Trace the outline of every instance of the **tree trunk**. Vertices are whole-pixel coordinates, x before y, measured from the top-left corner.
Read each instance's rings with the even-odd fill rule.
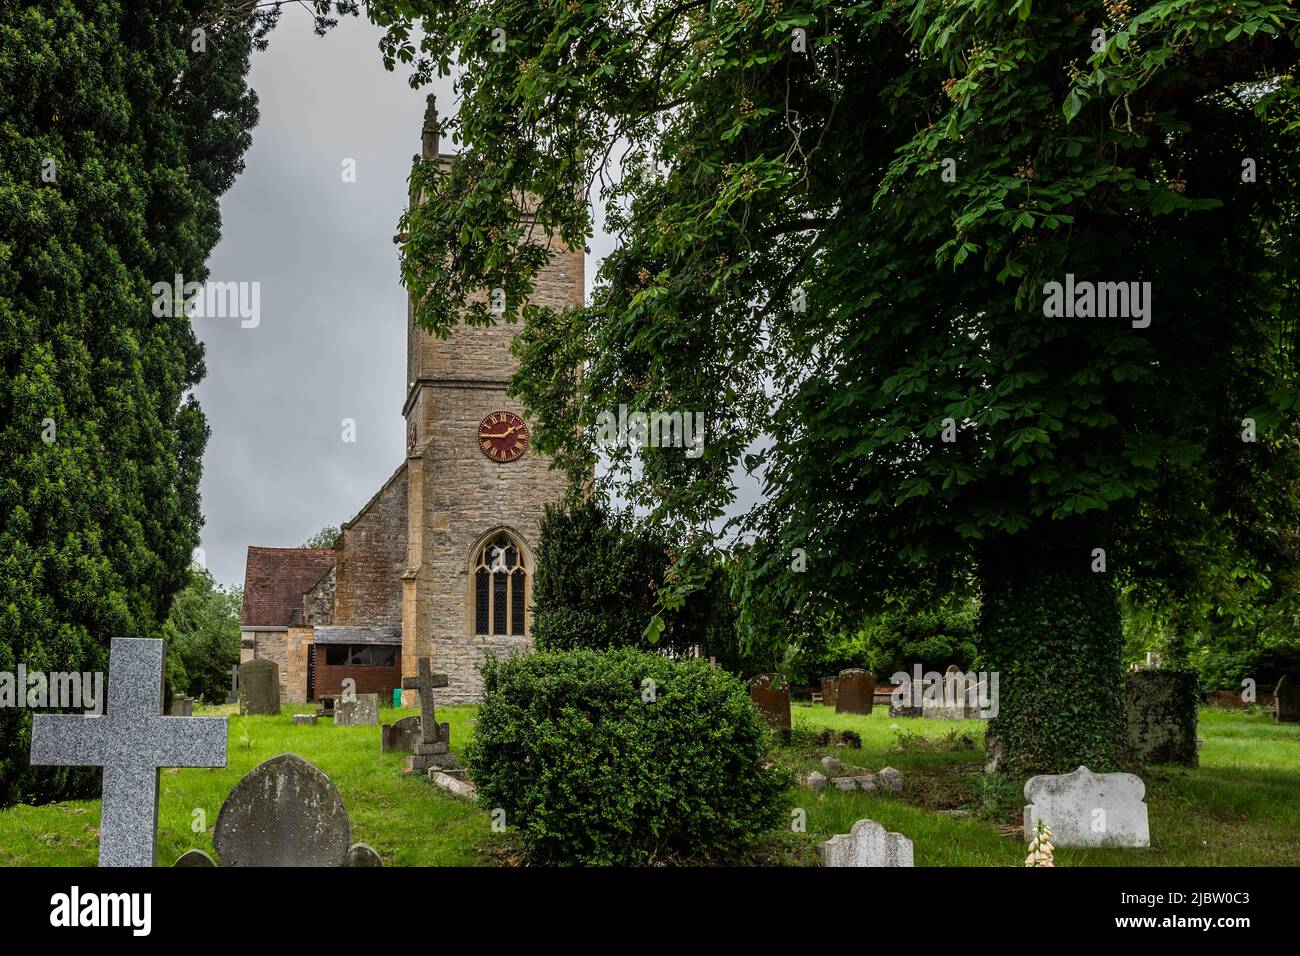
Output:
[[[1015,775],[1068,772],[1083,764],[1098,773],[1118,769],[1125,757],[1123,639],[1117,593],[1111,571],[1094,572],[1094,549],[1105,546],[1105,534],[1081,526],[1044,528],[1031,535],[1019,534],[984,546],[980,559],[982,601],[980,635],[983,669],[999,674],[998,711],[987,728],[989,768]]]

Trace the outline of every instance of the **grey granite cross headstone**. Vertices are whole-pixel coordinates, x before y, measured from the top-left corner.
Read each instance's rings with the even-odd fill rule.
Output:
[[[427,656],[418,659],[419,676],[403,678],[402,685],[403,690],[417,690],[420,698],[422,740],[427,743],[440,742],[440,733],[436,719],[435,702],[433,692],[434,688],[448,687],[448,678],[446,674],[436,674],[432,672],[431,661]]]
[[[164,641],[151,639],[113,638],[111,642],[107,713],[103,715],[34,715],[31,744],[32,765],[103,766],[99,866],[154,866],[160,767],[223,767],[226,763],[227,734],[225,718],[161,717],[164,655]]]

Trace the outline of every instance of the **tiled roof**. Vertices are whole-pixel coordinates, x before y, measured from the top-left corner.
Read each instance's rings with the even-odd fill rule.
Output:
[[[369,644],[402,645],[402,629],[398,627],[360,626],[326,626],[318,625],[314,628],[313,639],[315,644]]]
[[[241,620],[243,626],[282,627],[302,624],[302,597],[334,566],[335,554],[334,549],[298,548],[270,548],[250,546],[248,550]]]

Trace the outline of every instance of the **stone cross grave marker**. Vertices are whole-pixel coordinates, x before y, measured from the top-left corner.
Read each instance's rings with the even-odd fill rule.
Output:
[[[239,700],[239,682],[238,678],[239,670],[239,665],[232,665],[230,670],[231,676],[231,688],[225,700],[225,704],[237,703]]]
[[[224,767],[226,763],[227,733],[225,718],[161,717],[163,683],[164,641],[153,639],[113,638],[111,642],[107,713],[103,715],[71,715],[35,714],[32,728],[31,761],[33,765],[102,766],[103,770],[99,865],[107,867],[155,865],[159,767]]]
[[[434,689],[448,686],[447,674],[433,673],[430,657],[418,658],[418,676],[403,678],[403,689],[418,691],[420,699],[420,727],[421,739],[414,744],[415,755],[407,758],[407,771],[423,771],[432,767],[455,768],[458,764],[449,749],[450,731],[448,723],[437,724],[435,706]]]
[[[430,657],[420,657],[418,661],[418,676],[403,678],[402,684],[403,690],[415,690],[419,693],[421,716],[421,742],[426,743],[450,742],[444,739],[444,733],[448,728],[447,724],[439,725],[436,720],[434,689],[448,687],[448,675],[441,673],[433,673]]]

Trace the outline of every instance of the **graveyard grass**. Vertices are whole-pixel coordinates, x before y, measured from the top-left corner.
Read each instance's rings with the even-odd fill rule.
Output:
[[[789,791],[790,808],[806,815],[806,833],[771,833],[756,841],[747,862],[781,865],[814,864],[816,844],[868,817],[914,840],[916,866],[1019,866],[1027,853],[1019,825],[1023,780],[995,792],[979,793],[983,723],[889,718],[882,707],[869,716],[837,715],[830,707],[796,703],[793,709],[795,732],[791,745],[773,748],[780,763],[802,772],[819,769],[821,756],[836,755],[846,766],[875,771],[890,765],[904,772],[903,794],[843,793],[831,788],[819,795],[797,785]],[[195,708],[195,714],[230,716],[227,768],[164,770],[161,777],[158,858],[166,866],[191,846],[213,853],[211,830],[224,797],[250,768],[279,753],[294,752],[320,767],[338,786],[352,822],[352,839],[373,845],[388,866],[471,866],[503,863],[514,857],[511,836],[492,833],[488,813],[439,791],[418,774],[403,775],[404,755],[379,752],[379,727],[294,726],[291,713],[312,712],[308,706],[286,706],[281,717],[238,717],[232,705]],[[1201,708],[1199,735],[1205,739],[1200,768],[1152,767],[1144,771],[1153,845],[1149,850],[1056,850],[1056,863],[1063,866],[1293,865],[1300,856],[1300,802],[1292,798],[1300,787],[1300,724],[1275,724],[1268,714]],[[98,800],[12,808],[0,814],[0,865],[93,866],[97,858]],[[473,734],[473,705],[439,707],[439,716],[451,723],[453,751],[459,751]],[[825,727],[860,733],[864,749],[818,746],[814,734]],[[382,709],[380,720],[390,723],[417,710]],[[207,832],[191,832],[194,809],[205,812]]]
[[[263,761],[285,752],[295,753],[319,767],[337,785],[351,822],[351,842],[366,842],[376,849],[387,866],[470,866],[494,862],[483,858],[492,836],[489,815],[434,788],[422,774],[402,774],[406,754],[380,752],[379,726],[335,727],[332,720],[321,719],[316,726],[292,724],[292,713],[315,713],[314,705],[285,705],[280,716],[238,716],[236,704],[211,707],[195,705],[194,716],[228,716],[227,767],[218,769],[163,769],[159,788],[158,863],[170,866],[186,849],[199,848],[215,857],[212,834],[222,802],[244,774]],[[0,813],[0,866],[95,866],[98,852],[99,800],[90,800],[35,807],[18,806]],[[450,723],[454,753],[471,737],[473,705],[438,707],[439,719]],[[418,712],[418,708],[380,709],[380,721],[385,724]],[[194,833],[191,828],[196,808],[205,812],[206,832]]]

